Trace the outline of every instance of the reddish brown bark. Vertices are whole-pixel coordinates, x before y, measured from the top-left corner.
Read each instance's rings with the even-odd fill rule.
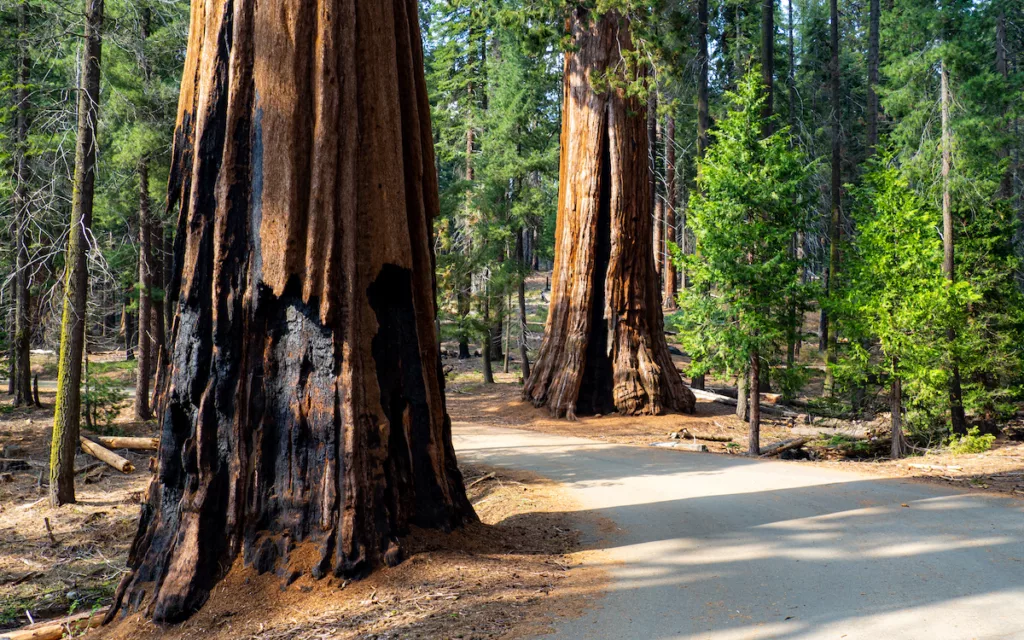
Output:
[[[140,608],[157,621],[181,621],[200,607],[239,554],[249,566],[290,579],[302,573],[356,577],[401,558],[401,538],[411,525],[448,530],[474,518],[454,457],[436,340],[430,225],[439,208],[416,1],[302,0],[195,0],[175,138],[169,201],[181,206],[180,281],[170,286],[178,302],[158,465],[113,610]],[[315,558],[293,552],[299,544],[316,548]]]
[[[579,6],[573,10],[569,26],[575,46],[565,57],[564,102],[561,139],[560,184],[551,304],[542,345],[536,365],[523,390],[525,398],[559,416],[616,411],[626,414],[659,413],[664,408],[693,412],[695,400],[672,363],[664,336],[659,286],[650,241],[648,158],[645,103],[606,83],[597,91],[590,81],[612,73],[625,74],[620,52],[633,50],[628,21],[613,10],[597,19]]]
[[[676,201],[676,186],[675,165],[676,161],[675,144],[675,121],[671,115],[667,117],[665,144],[666,150],[665,173],[666,177],[665,212],[666,245],[671,244],[677,244],[676,230],[677,224],[675,207]],[[678,278],[676,266],[671,257],[671,253],[666,249],[665,267],[663,271],[665,292],[664,299],[665,308],[672,309],[676,308],[677,282]]]

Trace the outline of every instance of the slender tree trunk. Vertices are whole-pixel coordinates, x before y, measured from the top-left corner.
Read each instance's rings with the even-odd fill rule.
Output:
[[[470,301],[469,292],[466,290],[470,283],[461,282],[457,285],[459,288],[456,294],[457,298],[457,309],[459,317],[459,321],[463,322],[470,312]],[[459,359],[468,359],[471,355],[469,345],[469,338],[468,333],[463,328],[460,332],[458,339]]]
[[[760,388],[761,376],[760,357],[756,350],[751,354],[750,363],[750,374],[748,386],[749,400],[749,426],[748,455],[755,456],[760,455]]]
[[[647,129],[649,156],[649,178],[650,208],[651,214],[654,218],[653,227],[653,243],[655,259],[655,268],[660,279],[662,267],[661,258],[661,234],[657,198],[657,161],[656,154],[658,139],[657,99],[657,89],[652,83],[648,96]]]
[[[122,605],[161,622],[182,621],[203,605],[237,558],[259,573],[273,571],[285,581],[292,575],[355,577],[402,559],[401,539],[413,526],[447,530],[474,519],[455,460],[435,332],[434,274],[430,227],[439,205],[416,1],[385,3],[363,0],[338,4],[283,0],[280,6],[241,0],[232,4],[194,4],[172,159],[169,202],[180,203],[185,219],[178,314],[175,320],[172,378],[161,423],[158,466],[108,621]]]
[[[522,377],[524,382],[530,377],[530,368],[527,339],[528,333],[525,294],[525,278],[527,271],[527,265],[524,253],[524,244],[528,235],[521,228],[517,234],[516,255],[521,273],[518,283],[518,305],[519,343]]]
[[[830,73],[832,146],[830,191],[831,195],[831,211],[829,223],[829,264],[826,282],[825,299],[829,300],[836,290],[840,259],[841,221],[841,131],[840,115],[841,111],[839,57],[839,17],[837,0],[830,0],[830,32],[831,50]],[[823,313],[824,323],[822,327],[826,343],[824,393],[830,397],[834,392],[834,379],[833,366],[836,362],[837,350],[837,339],[834,316]]]
[[[952,135],[950,125],[949,72],[944,60],[941,65],[940,82],[942,158],[941,165],[942,188],[943,242],[944,251],[943,274],[952,287],[955,280],[954,237],[954,225],[952,207],[951,190]],[[967,426],[962,396],[961,379],[958,359],[955,352],[956,332],[952,326],[947,332],[950,345],[950,376],[949,387],[951,427],[954,434],[963,435],[967,433]]]
[[[740,420],[748,420],[748,410],[750,370],[745,369],[737,374],[737,403],[735,415]]]
[[[774,63],[775,47],[774,0],[761,0],[762,10],[761,33],[761,58],[762,82],[765,88],[765,102],[762,108],[762,117],[764,121],[764,132],[766,136],[772,134],[772,127],[770,122],[774,109]]]
[[[163,234],[162,225],[156,217],[151,214],[150,219],[151,240],[150,245],[152,258],[151,283],[152,331],[151,339],[153,352],[152,360],[155,372],[159,371],[159,362],[166,359],[166,328],[164,314],[164,283],[162,265],[162,242]]]
[[[669,115],[666,120],[666,135],[665,139],[666,155],[665,173],[666,177],[665,189],[666,247],[670,244],[677,244],[676,195],[676,177],[675,122],[673,117]],[[670,253],[667,249],[664,272],[665,287],[664,304],[666,309],[675,309],[678,290],[678,278],[676,266]]]
[[[793,2],[788,2],[788,71],[787,75],[788,97],[788,118],[792,133],[796,136],[798,120],[796,105],[795,50],[793,11]],[[787,346],[787,368],[792,368],[801,348],[804,316],[802,308],[799,308],[795,299],[790,306],[790,334]],[[804,231],[799,231],[794,234],[794,255],[798,262],[799,281],[801,285],[806,283],[806,270],[804,264]]]
[[[460,322],[464,322],[470,311],[470,290],[472,286],[472,273],[468,271],[459,283],[459,288],[457,294],[457,306]],[[472,182],[474,178],[473,158],[474,140],[474,129],[469,125],[466,134],[465,175],[467,182]],[[459,359],[465,359],[470,358],[469,339],[468,333],[464,330],[459,333]],[[471,202],[472,192],[471,190],[467,192],[467,205]],[[469,88],[470,97],[472,95],[472,84]]]
[[[17,358],[15,348],[16,342],[13,335],[8,330],[8,382],[7,395],[15,395],[15,383]],[[16,308],[10,308],[8,314],[8,327],[14,326],[16,322],[15,318]],[[13,280],[11,283],[11,297],[16,299],[17,295],[16,288],[16,284]]]
[[[538,406],[547,406],[553,415],[573,418],[578,413],[607,413],[616,410],[623,414],[660,413],[664,407],[692,413],[695,401],[673,364],[663,332],[663,319],[653,254],[646,239],[651,237],[650,218],[646,213],[650,199],[645,105],[618,86],[596,91],[590,81],[611,71],[626,81],[619,55],[634,50],[628,20],[612,9],[597,19],[578,4],[571,12],[569,28],[575,47],[565,55],[564,98],[560,175],[568,177],[560,182],[551,304],[540,354],[524,389],[524,397]]]
[[[163,258],[162,263],[164,294],[162,304],[164,312],[165,341],[165,349],[169,351],[173,320],[176,309],[176,299],[171,296],[171,284],[175,277],[174,272],[174,242],[173,231],[170,226],[161,225],[163,230],[161,240],[163,248]]]
[[[13,201],[15,233],[15,276],[14,367],[12,379],[14,383],[15,406],[32,404],[30,348],[31,333],[30,312],[31,302],[29,270],[29,177],[26,156],[29,127],[29,93],[28,88],[31,61],[27,39],[29,31],[26,1],[18,6],[18,19],[19,29],[17,74],[18,86],[16,93],[15,138],[12,146],[15,174]]]
[[[869,153],[874,153],[878,143],[879,102],[876,90],[879,82],[879,60],[880,16],[881,9],[880,0],[869,0],[869,17],[868,56],[867,63],[868,67],[867,96],[867,115],[866,140]]]
[[[124,348],[126,353],[126,360],[135,360],[132,344],[132,338],[133,336],[131,315],[128,310],[128,302],[126,299],[122,304],[120,335],[123,339]]]
[[[54,423],[50,456],[50,503],[54,506],[75,502],[74,479],[74,459],[79,437],[81,402],[82,359],[85,345],[86,300],[88,285],[87,256],[92,217],[95,174],[102,34],[103,0],[85,0],[85,28],[78,99],[78,122],[71,220],[68,242]]]
[[[708,0],[698,0],[698,32],[697,36],[698,47],[697,126],[698,188],[700,188],[699,161],[704,158],[709,144],[709,130],[710,126],[708,84],[709,65],[708,44]],[[703,390],[705,386],[705,374],[694,375],[691,381],[691,388]],[[693,253],[699,253],[700,247],[695,245]]]
[[[151,246],[152,237],[148,179],[148,160],[143,158],[138,165],[139,185],[139,255],[138,264],[139,286],[138,359],[134,408],[135,418],[139,420],[146,420],[152,417],[149,401],[150,380],[153,369],[153,357],[154,351],[151,338],[153,308],[151,303],[153,262]]]
[[[907,450],[907,442],[902,430],[902,382],[900,376],[894,372],[890,385],[891,438],[891,458],[898,459],[905,457]],[[896,362],[894,358],[894,371]]]
[[[504,320],[501,324],[503,327],[503,373],[508,374],[510,370],[511,321],[512,317],[511,312],[511,294],[506,296],[504,307]]]
[[[657,277],[655,281],[660,291],[663,284],[668,266],[668,254],[665,242],[665,199],[659,196],[661,182],[658,175],[660,167],[658,161],[658,150],[661,146],[664,139],[661,121],[656,116],[655,131],[655,146],[650,153],[652,159],[654,176],[652,186],[654,190],[652,194],[654,205],[654,228],[653,232],[656,269]]]
[[[492,350],[493,342],[491,330],[490,307],[489,274],[488,279],[484,286],[484,294],[482,302],[482,313],[484,324],[484,334],[481,347],[482,365],[483,380],[485,384],[494,384],[492,361]]]
[[[1000,11],[997,16],[996,25],[996,69],[1005,82],[1009,83],[1009,69],[1006,39],[1006,17],[1004,11]],[[999,197],[1008,200],[1013,197],[1013,166],[1009,165],[1004,173],[1000,182]],[[1010,155],[1009,143],[998,150],[998,158],[1005,161]]]

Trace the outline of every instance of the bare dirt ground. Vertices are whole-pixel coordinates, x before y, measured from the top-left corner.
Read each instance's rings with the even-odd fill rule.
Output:
[[[599,571],[580,567],[583,557],[574,506],[554,484],[529,474],[464,467],[469,493],[481,522],[449,535],[416,530],[402,546],[410,550],[408,559],[397,567],[379,571],[367,579],[348,583],[333,579],[315,581],[305,576],[282,591],[280,578],[269,575],[260,576],[242,566],[235,567],[200,613],[181,626],[159,628],[136,615],[103,629],[91,631],[88,637],[125,638],[484,638],[511,637],[546,629],[548,614],[573,615],[583,610],[603,582]],[[0,404],[0,444],[17,446],[18,457],[32,462],[30,469],[5,472],[0,481],[0,629],[16,628],[31,622],[97,609],[108,604],[124,569],[126,554],[135,532],[140,503],[149,481],[149,452],[117,452],[133,461],[137,471],[127,476],[105,466],[77,478],[77,504],[54,510],[47,505],[45,472],[52,417],[52,396],[43,394],[44,409],[12,409],[8,400]],[[128,421],[126,409],[114,427],[125,435],[153,435],[153,424]],[[95,460],[80,454],[75,467],[81,469]]]
[[[684,429],[696,436],[707,435],[723,438],[732,438],[732,442],[699,441],[716,453],[744,452],[747,447],[747,424],[736,418],[734,407],[711,402],[698,402],[698,412],[692,415],[677,413],[653,416],[582,416],[576,421],[551,418],[546,410],[536,408],[520,399],[521,386],[510,379],[514,374],[496,374],[496,385],[484,385],[473,381],[462,383],[457,375],[447,387],[447,403],[454,420],[588,438],[619,444],[642,445],[670,441],[671,435]],[[762,443],[766,444],[791,437],[786,421],[765,416],[761,429]],[[472,368],[479,359],[471,359],[452,366]]]
[[[582,417],[576,422],[552,419],[547,412],[521,400],[517,373],[496,373],[496,385],[482,385],[473,374],[480,358],[452,362],[447,395],[449,408],[453,418],[462,421],[595,439],[619,444],[644,445],[671,441],[671,434],[684,430],[697,438],[696,442],[706,445],[711,453],[740,455],[747,450],[748,425],[735,417],[733,407],[713,402],[698,400],[696,414],[670,414],[655,416],[620,416]],[[998,439],[990,451],[979,454],[954,454],[944,450],[922,452],[902,460],[876,459],[791,461],[790,464],[813,464],[875,474],[884,477],[912,478],[964,488],[989,491],[1024,497],[1024,443]],[[795,437],[789,421],[762,414],[761,447]],[[730,438],[731,442],[701,441],[700,436]],[[684,436],[681,441],[694,442]]]

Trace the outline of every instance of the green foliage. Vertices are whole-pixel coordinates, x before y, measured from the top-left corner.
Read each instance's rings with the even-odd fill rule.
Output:
[[[510,0],[471,5],[458,0],[435,0],[424,4],[426,18],[425,49],[441,198],[441,216],[435,224],[439,306],[443,338],[481,338],[504,316],[507,297],[528,273],[514,258],[520,233],[530,233],[531,251],[545,260],[552,257],[557,182],[561,69],[558,64],[557,33],[550,26],[550,9]]]
[[[842,318],[844,332],[851,337],[849,350],[837,365],[837,377],[862,385],[870,373],[904,379],[912,396],[920,394],[922,385],[940,389],[947,383],[946,371],[942,364],[947,344],[943,319],[949,316],[951,293],[942,276],[942,240],[937,231],[941,226],[941,214],[910,189],[905,176],[890,155],[873,164],[862,185],[854,190],[853,220],[858,232],[855,241],[847,243],[845,250],[844,278],[831,310]],[[869,353],[864,344],[878,344],[878,354]],[[966,285],[955,286],[955,293],[966,295]]]
[[[127,406],[127,395],[123,383],[118,380],[99,375],[90,368],[86,376],[82,396],[82,405],[86,424],[89,429],[105,435],[112,435],[111,426],[121,410]]]
[[[701,252],[692,256],[673,255],[692,277],[692,284],[680,297],[679,331],[684,347],[694,360],[692,373],[714,368],[732,372],[745,371],[754,353],[770,366],[777,358],[785,341],[791,307],[800,304],[807,294],[799,279],[799,263],[790,247],[794,237],[805,225],[806,180],[811,166],[800,152],[793,149],[785,126],[767,137],[761,132],[768,124],[760,117],[764,97],[758,69],[753,69],[742,79],[736,93],[730,93],[731,107],[725,118],[719,121],[713,132],[714,143],[699,166],[698,189],[691,195],[689,220]]]
[[[976,427],[972,427],[967,434],[959,438],[953,436],[949,442],[949,448],[952,453],[959,454],[963,454],[982,453],[990,449],[995,440],[995,436],[991,434],[980,435],[980,430]]]

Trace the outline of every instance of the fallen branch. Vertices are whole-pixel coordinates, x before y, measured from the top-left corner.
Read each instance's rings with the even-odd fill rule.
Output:
[[[80,436],[80,442],[84,452],[102,461],[121,472],[125,474],[133,473],[134,467],[132,463],[126,459],[94,442]]]
[[[108,609],[105,607],[94,612],[86,612],[54,620],[31,624],[18,630],[6,632],[0,632],[0,640],[59,640],[65,636],[78,634],[101,624]]]
[[[57,546],[58,543],[53,533],[49,518],[44,518],[44,522],[47,533],[52,546]]]
[[[492,472],[487,474],[475,480],[470,483],[465,487],[467,490],[478,484],[487,480],[495,478],[495,474]]]
[[[97,468],[102,467],[105,463],[101,461],[97,461],[89,464],[75,471],[75,475],[87,474]]]
[[[907,466],[911,468],[923,470],[946,471],[960,471],[964,468],[960,466],[944,466],[938,465],[916,464],[908,464]]]
[[[802,437],[780,442],[763,449],[761,453],[761,457],[769,457],[777,455],[788,450],[801,447],[808,442],[808,438]]]

